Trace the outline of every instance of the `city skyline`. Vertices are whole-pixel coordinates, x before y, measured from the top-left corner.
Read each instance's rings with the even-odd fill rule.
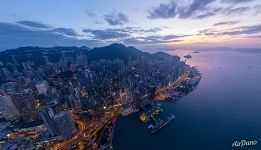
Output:
[[[260,48],[261,26],[260,22],[261,10],[261,5],[259,1],[255,0],[205,0],[201,1],[197,0],[175,1],[165,0],[149,2],[147,1],[128,1],[116,0],[108,2],[101,0],[89,2],[85,1],[74,1],[70,0],[64,1],[49,1],[36,2],[31,0],[26,3],[22,3],[16,0],[10,1],[2,1],[0,15],[1,19],[0,26],[0,36],[1,50],[23,46],[41,46],[45,47],[54,46],[86,46],[91,47],[102,46],[117,42],[128,45],[133,45],[139,48],[147,49],[168,48],[187,48],[191,49],[196,48],[221,47],[240,48]]]

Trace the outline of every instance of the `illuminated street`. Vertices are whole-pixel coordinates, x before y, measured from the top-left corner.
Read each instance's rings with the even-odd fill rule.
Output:
[[[155,96],[156,94],[155,100],[162,101],[166,100],[167,99],[171,97],[166,96],[163,94],[165,90],[174,89],[178,86],[179,86],[181,82],[187,79],[189,79],[188,76],[189,76],[189,72],[188,69],[185,69],[185,73],[180,76],[180,78],[179,78],[169,85],[158,89],[155,92]]]
[[[57,142],[54,144],[49,146],[47,149],[58,150],[68,150],[73,147],[79,145],[79,148],[82,149],[84,148],[84,143],[91,140],[93,136],[95,136],[98,131],[107,123],[113,118],[118,116],[119,115],[119,111],[118,106],[115,106],[112,111],[106,112],[104,117],[100,119],[96,119],[91,121],[84,121],[79,118],[76,114],[73,114],[73,117],[78,127],[78,132],[72,137],[68,139]]]

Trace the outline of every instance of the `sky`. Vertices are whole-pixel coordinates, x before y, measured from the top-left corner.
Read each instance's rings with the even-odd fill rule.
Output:
[[[19,0],[1,0],[0,4],[0,49],[5,49],[14,48],[22,46],[40,46],[44,47],[55,46],[84,46],[91,47],[102,46],[114,43],[121,43],[126,45],[130,45],[145,49],[158,49],[162,48],[177,49],[210,48],[219,48],[223,47],[238,48],[261,48],[261,0],[40,0],[27,0],[23,1]]]

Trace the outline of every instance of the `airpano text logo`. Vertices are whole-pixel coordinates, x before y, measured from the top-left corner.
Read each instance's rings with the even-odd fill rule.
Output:
[[[236,141],[232,143],[232,147],[235,148],[240,148],[248,146],[253,146],[257,145],[258,142],[256,140],[250,141],[244,140],[240,140],[242,141]]]

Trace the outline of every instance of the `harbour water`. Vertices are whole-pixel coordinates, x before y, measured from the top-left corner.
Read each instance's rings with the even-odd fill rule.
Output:
[[[169,52],[174,53],[182,57],[189,54],[193,57],[186,62],[193,66],[198,66],[199,71],[203,74],[197,89],[188,95],[177,101],[166,102],[162,103],[165,114],[174,114],[177,118],[158,132],[152,136],[148,131],[147,128],[138,118],[138,113],[119,118],[116,125],[113,142],[113,146],[114,150],[227,150],[232,149],[232,143],[236,141],[247,140],[245,141],[256,140],[258,143],[254,146],[246,146],[241,149],[252,149],[261,150],[261,53],[249,53],[233,51],[200,51],[200,53],[194,53],[188,50]]]

